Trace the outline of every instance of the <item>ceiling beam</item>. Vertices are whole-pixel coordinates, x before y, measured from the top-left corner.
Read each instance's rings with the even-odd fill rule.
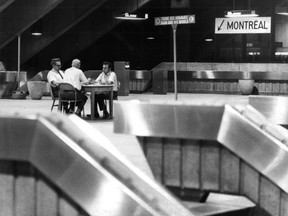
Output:
[[[49,12],[64,0],[37,1],[33,0],[19,0],[16,1],[0,13],[0,51],[4,47],[10,42],[23,32],[39,19]]]
[[[59,6],[55,8],[49,13],[46,16],[42,17],[41,24],[42,22],[42,36],[39,37],[31,36],[30,28],[26,29],[21,35],[21,64],[29,59],[51,43],[56,39],[62,35],[79,22],[87,16],[103,3],[108,0],[94,1],[96,0],[86,0],[81,2],[77,0],[61,0],[63,1]],[[15,50],[16,42],[14,39],[14,42],[9,44],[1,50],[1,58],[10,69],[15,69],[16,62],[15,55],[16,51],[14,52],[10,50]]]
[[[0,0],[0,12],[1,12],[6,8],[12,3],[16,0]]]
[[[89,17],[76,25],[66,34],[57,40],[57,43],[54,43],[45,49],[45,52],[41,52],[41,56],[46,56],[38,60],[40,65],[45,65],[45,62],[40,61],[47,61],[51,55],[55,57],[55,53],[58,57],[62,56],[61,57],[62,62],[66,62],[76,55],[80,52],[83,51],[102,37],[116,25],[123,21],[114,19],[114,15],[120,14],[124,11],[134,12],[137,8],[136,2],[134,1],[135,4],[131,4],[131,0],[129,1],[118,1],[110,0],[95,12],[93,18]],[[140,8],[152,0],[139,0],[138,4],[138,8]],[[58,44],[61,44],[61,48],[58,47]],[[26,54],[22,54],[25,56],[30,56]],[[41,45],[39,43],[37,46]],[[113,10],[110,8],[113,7]],[[26,50],[29,51],[29,49]]]
[[[78,0],[67,0],[49,14],[42,19],[43,28],[42,37],[31,37],[29,33],[30,32],[26,33],[22,39],[23,43],[22,48],[22,56],[21,61],[22,63],[26,61],[41,50],[47,46],[62,35],[68,31],[90,14],[100,6],[108,0],[97,0],[99,1],[91,0],[80,1]]]
[[[103,0],[99,1],[91,0],[86,0],[82,2],[75,0],[64,0],[64,2],[48,14],[42,18],[43,30],[41,37],[32,37],[28,28],[21,36],[21,64],[26,62],[35,55],[45,48],[44,57],[46,61],[52,56],[62,57],[63,61],[68,60],[72,56],[83,50],[96,41],[120,22],[114,19],[114,15],[124,12],[122,10],[134,12],[137,8],[137,4],[132,4],[128,1],[119,5],[119,1],[110,0]],[[5,47],[5,50],[1,50],[2,59],[10,69],[17,65],[16,52],[16,42]],[[103,6],[104,14],[99,9],[99,14],[95,20],[84,19],[104,3],[107,3]],[[139,0],[138,5],[139,8],[151,0]],[[115,10],[111,10],[111,3],[117,8]],[[38,65],[43,65],[42,61],[40,58]],[[59,38],[57,43],[52,43]],[[11,52],[11,50],[15,50],[15,52]],[[68,36],[60,37],[64,35]],[[58,44],[61,44],[60,48]]]

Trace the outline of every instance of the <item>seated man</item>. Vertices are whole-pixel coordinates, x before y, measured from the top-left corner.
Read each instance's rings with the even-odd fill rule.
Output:
[[[61,66],[61,62],[60,58],[53,58],[51,61],[52,69],[48,72],[47,77],[47,79],[50,84],[52,88],[51,88],[53,92],[54,95],[58,95],[58,86],[59,84],[64,82],[64,79],[65,75],[61,69],[60,71]],[[66,103],[64,103],[63,106],[66,113],[69,113],[68,104]]]
[[[81,69],[79,69],[81,64],[80,60],[78,59],[74,59],[72,62],[72,67],[69,68],[65,70],[65,76],[64,80],[66,83],[70,83],[76,90],[77,94],[77,98],[81,100],[82,101],[77,102],[76,107],[77,105],[77,109],[75,112],[76,115],[80,116],[81,112],[84,108],[84,106],[87,100],[88,99],[86,95],[85,96],[82,90],[81,92],[82,87],[82,83],[87,84],[89,84],[91,80],[86,78],[86,77]],[[67,98],[64,99],[74,99],[74,95],[67,95]],[[70,107],[70,109],[74,109],[74,107]]]
[[[97,82],[95,83],[106,84],[113,84],[113,99],[117,99],[117,77],[115,72],[111,71],[111,63],[109,62],[103,62],[103,72],[99,75],[95,81]],[[99,104],[99,108],[102,112],[103,109],[103,118],[107,118],[110,116],[107,110],[107,108],[104,101],[109,98],[108,97],[107,94],[101,93],[103,94],[96,94],[95,97],[95,118],[99,118],[99,114],[97,108],[97,103]]]

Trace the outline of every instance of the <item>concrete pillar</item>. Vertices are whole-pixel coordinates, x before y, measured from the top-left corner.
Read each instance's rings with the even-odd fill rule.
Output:
[[[167,71],[165,70],[153,70],[153,93],[156,94],[167,94],[168,88]]]
[[[118,96],[128,96],[129,94],[129,87],[130,73],[130,69],[129,67],[125,67],[127,64],[127,62],[123,61],[115,61],[114,64],[114,72],[115,72],[117,76],[117,80],[121,82],[120,88],[118,91]]]

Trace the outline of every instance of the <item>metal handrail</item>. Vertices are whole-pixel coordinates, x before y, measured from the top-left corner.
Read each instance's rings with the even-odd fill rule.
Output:
[[[155,137],[184,139],[205,140],[215,140],[233,152],[265,176],[267,177],[281,189],[288,193],[288,149],[287,145],[288,141],[288,131],[284,128],[269,121],[260,113],[256,109],[249,105],[245,106],[217,105],[201,104],[191,104],[180,102],[159,103],[153,102],[142,102],[136,101],[126,102],[116,101],[115,106],[114,132],[130,134],[142,137]]]
[[[55,114],[44,116],[40,115],[20,116],[22,115],[6,116],[0,116],[0,134],[1,138],[0,143],[0,158],[10,160],[28,161],[51,180],[56,185],[90,215],[111,215],[115,216],[126,215],[192,215],[190,211],[187,209],[152,179],[147,176],[136,168],[126,159],[116,149],[108,140],[108,139],[83,120],[73,115],[69,117],[59,114]]]

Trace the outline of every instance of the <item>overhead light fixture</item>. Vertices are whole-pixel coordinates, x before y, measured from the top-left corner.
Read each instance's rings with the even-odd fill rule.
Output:
[[[211,38],[205,38],[205,41],[208,42],[212,42],[214,40]]]
[[[39,21],[38,22],[31,26],[31,35],[36,36],[41,36],[42,34],[42,23],[43,22]]]
[[[275,52],[275,55],[278,56],[288,56],[288,52]]]
[[[156,38],[152,36],[149,36],[145,39],[150,40],[154,40]]]
[[[288,48],[286,47],[278,47],[277,49],[276,47],[275,55],[278,56],[287,56],[288,54]]]
[[[43,34],[40,32],[32,32],[31,35],[36,36],[41,36]]]
[[[229,18],[236,17],[256,17],[260,15],[256,14],[255,10],[233,10],[231,11],[225,11],[225,17]]]
[[[125,62],[125,69],[130,69],[130,62]]]
[[[275,13],[279,15],[284,15],[288,16],[288,7],[276,7],[275,9]]]
[[[139,13],[134,12],[136,13],[123,12],[121,16],[116,16],[115,19],[124,20],[139,21],[146,20],[148,19],[148,15],[147,13],[143,14]],[[136,11],[138,10],[138,0],[136,0],[136,9],[133,10]]]
[[[258,52],[248,52],[248,55],[251,56],[258,56],[262,53]]]
[[[139,21],[148,19],[148,14],[140,15],[142,14],[130,13],[126,12],[121,15],[123,16],[119,16],[115,17],[115,19],[126,20],[134,20],[138,21],[137,20]]]

